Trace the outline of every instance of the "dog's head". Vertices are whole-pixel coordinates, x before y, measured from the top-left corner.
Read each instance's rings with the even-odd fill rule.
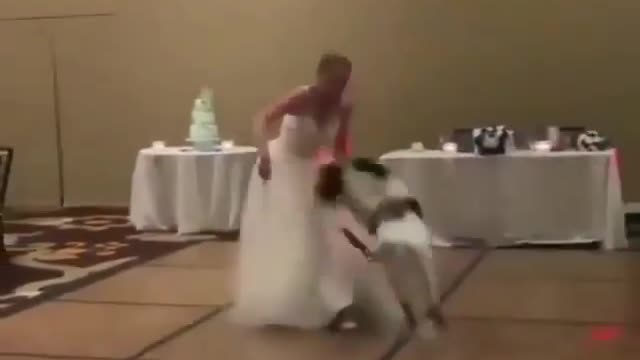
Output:
[[[385,195],[389,178],[389,171],[385,166],[370,159],[362,158],[356,158],[348,164],[344,166],[340,166],[334,163],[324,165],[320,168],[318,180],[316,187],[316,192],[319,198],[327,202],[336,202],[339,196],[347,193],[351,196],[368,203]]]

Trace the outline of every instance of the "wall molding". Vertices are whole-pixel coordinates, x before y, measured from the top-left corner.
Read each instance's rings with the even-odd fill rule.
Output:
[[[27,202],[23,203],[14,203],[5,205],[5,210],[9,212],[44,212],[64,209],[65,208],[81,207],[102,208],[128,208],[130,204],[128,203],[123,203],[119,202],[109,203],[81,202],[66,203],[64,206],[60,206],[54,202],[46,202],[41,203],[37,202]]]
[[[54,202],[41,203],[35,202],[27,202],[29,203],[7,204],[5,207],[5,211],[7,214],[16,213],[34,213],[47,212],[56,211],[62,208]]]
[[[66,201],[63,208],[84,207],[99,208],[129,208],[129,202],[123,203],[119,202],[107,203],[103,203],[81,202],[72,202]]]
[[[116,14],[117,0],[18,0],[0,0],[0,21],[15,21],[28,20],[51,19],[59,19],[80,17],[110,16]]]

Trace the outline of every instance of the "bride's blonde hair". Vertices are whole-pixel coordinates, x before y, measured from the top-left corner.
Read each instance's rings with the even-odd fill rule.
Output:
[[[322,74],[326,73],[332,69],[337,66],[343,66],[351,69],[352,63],[350,59],[346,56],[336,52],[327,52],[321,56],[317,66],[317,74]]]

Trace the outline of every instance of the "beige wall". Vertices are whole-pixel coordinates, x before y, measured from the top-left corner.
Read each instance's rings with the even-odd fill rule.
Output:
[[[47,45],[42,29],[32,24],[0,22],[0,144],[16,147],[16,151],[8,197],[10,202],[25,204],[32,206],[43,206],[58,203],[58,179],[52,89],[52,67],[49,59]]]
[[[548,123],[587,124],[608,133],[622,148],[626,199],[640,201],[640,168],[631,165],[640,152],[637,98],[640,94],[640,48],[634,45],[640,30],[640,4],[635,0],[619,0],[606,4],[598,0],[533,1],[529,0],[399,0],[391,1],[355,0],[272,0],[268,1],[178,0],[136,0],[128,1],[96,2],[96,9],[81,9],[84,14],[114,12],[115,16],[0,22],[0,143],[9,142],[18,149],[18,162],[9,200],[15,204],[52,202],[57,198],[56,171],[51,76],[45,35],[53,38],[58,62],[66,201],[70,204],[124,204],[128,198],[130,177],[137,150],[158,138],[180,145],[186,136],[191,102],[201,85],[209,84],[215,88],[218,115],[223,136],[246,142],[250,141],[249,117],[267,101],[292,86],[309,81],[317,56],[326,49],[339,49],[354,59],[357,100],[355,135],[358,152],[376,154],[419,140],[432,141],[452,127],[500,121],[522,128]],[[67,13],[80,12],[67,1]]]

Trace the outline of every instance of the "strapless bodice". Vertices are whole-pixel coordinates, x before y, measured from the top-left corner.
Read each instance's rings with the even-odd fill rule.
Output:
[[[338,128],[338,119],[333,117],[325,124],[318,126],[317,122],[310,116],[305,116],[285,115],[282,122],[278,138],[274,141],[278,146],[278,150],[294,155],[302,157],[312,157],[323,147],[332,147]]]

